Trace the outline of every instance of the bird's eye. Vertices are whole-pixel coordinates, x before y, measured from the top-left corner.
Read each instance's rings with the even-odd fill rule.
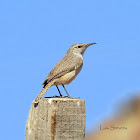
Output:
[[[81,46],[78,46],[78,48],[81,48]]]

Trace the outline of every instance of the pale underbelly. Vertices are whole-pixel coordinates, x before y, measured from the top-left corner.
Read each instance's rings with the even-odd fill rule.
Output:
[[[71,83],[76,77],[80,71],[82,67],[82,65],[79,69],[72,71],[68,73],[63,76],[56,79],[55,80],[54,85],[66,85]]]
[[[68,73],[63,76],[59,78],[55,79],[54,85],[63,85],[71,83],[76,77],[76,74],[75,73],[77,72],[73,71],[69,73]]]

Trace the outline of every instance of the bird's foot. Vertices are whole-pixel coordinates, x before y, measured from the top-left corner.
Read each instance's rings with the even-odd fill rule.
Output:
[[[75,99],[80,99],[80,97],[77,97],[65,96],[66,98]]]
[[[53,98],[63,98],[65,96],[55,96],[57,95],[53,96]]]
[[[80,97],[76,97],[66,96],[60,96],[54,95],[56,96],[48,97],[44,97],[47,98],[63,98],[76,99],[80,99]],[[40,102],[38,101],[39,102],[34,102],[36,103]]]

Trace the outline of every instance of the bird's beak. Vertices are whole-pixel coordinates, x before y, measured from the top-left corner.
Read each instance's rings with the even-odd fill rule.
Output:
[[[97,42],[93,42],[95,43],[91,43],[87,44],[87,47],[93,45],[93,44],[97,44]]]

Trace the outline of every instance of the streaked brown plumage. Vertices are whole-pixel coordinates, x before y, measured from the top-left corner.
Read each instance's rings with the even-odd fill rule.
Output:
[[[80,71],[83,65],[83,54],[87,48],[87,47],[91,45],[96,44],[96,43],[85,44],[83,43],[79,43],[72,45],[69,49],[66,54],[54,67],[50,72],[46,78],[43,84],[44,86],[42,90],[40,92],[35,100],[35,102],[39,102],[38,101],[46,92],[52,85],[65,85],[71,83],[76,77]],[[61,94],[59,90],[60,96]],[[68,96],[68,93],[67,94]]]

